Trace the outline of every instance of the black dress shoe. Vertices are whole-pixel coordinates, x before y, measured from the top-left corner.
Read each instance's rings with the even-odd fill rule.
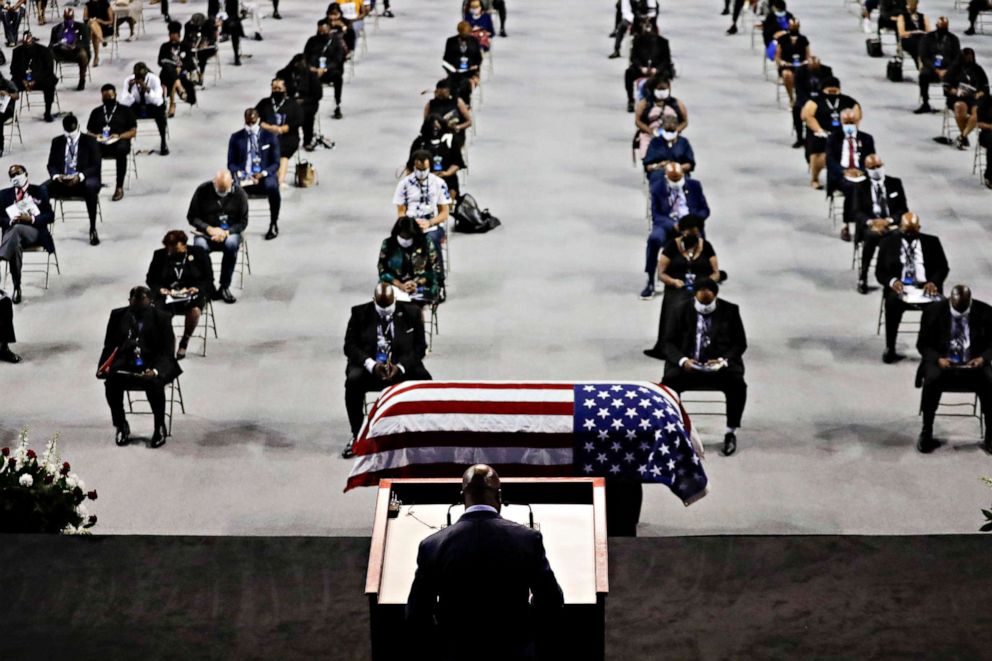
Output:
[[[161,156],[167,156],[170,154],[170,150],[168,149],[167,145],[163,144],[161,147],[160,152],[159,152]]]
[[[228,287],[223,287],[220,291],[220,296],[223,301],[228,304],[232,304],[236,302],[237,298],[233,295]]]
[[[727,35],[733,35],[737,34],[738,30],[737,26],[736,25],[732,25],[726,32]]]
[[[730,14],[730,10],[728,8],[724,8],[726,9],[722,10],[720,15],[724,15],[722,16],[728,15]]]
[[[633,101],[628,101],[627,108],[627,112],[629,113],[633,113],[635,109],[635,105]]]
[[[85,78],[81,79],[77,85],[77,91],[83,91],[85,88]]]
[[[985,453],[992,455],[992,436],[987,436],[984,441],[982,445],[982,449],[983,449]]]
[[[650,349],[643,350],[643,354],[649,357],[660,360],[665,360],[665,356],[661,350],[657,347],[654,347]]]
[[[388,18],[394,18],[394,15],[390,10],[386,9],[382,14],[383,17]]]
[[[20,286],[15,286],[12,294],[11,299],[12,303],[16,305],[21,303],[22,299],[22,294]]]
[[[803,140],[798,139],[790,146],[794,149],[802,148],[805,144]]]
[[[278,11],[274,11],[272,15],[272,18],[276,20],[280,20],[283,18],[282,17]]]
[[[332,115],[333,120],[334,119],[342,119],[343,115],[341,111],[340,106],[336,106],[336,107]]]
[[[932,430],[924,428],[919,435],[917,445],[917,450],[921,453],[928,454],[932,452],[940,445],[933,439]]]
[[[861,294],[869,294],[869,289],[866,280],[859,280],[857,287],[857,291]]]
[[[736,436],[734,432],[729,432],[725,434],[724,441],[724,446],[721,453],[725,456],[731,456],[736,452],[737,444]]]
[[[613,51],[608,57],[608,59],[617,59],[621,57],[621,54],[617,51]]]
[[[128,444],[130,435],[130,429],[128,424],[125,420],[116,430],[115,443],[119,446],[124,446]]]
[[[44,121],[48,123],[50,123],[54,121],[54,117],[51,112],[46,112],[44,115]]]
[[[505,38],[509,36],[508,35],[505,30],[501,29],[499,35],[501,38]]]
[[[353,447],[355,440],[354,438],[350,439],[341,453],[342,458],[346,459],[350,459],[354,456]]]
[[[264,238],[267,240],[272,240],[278,237],[279,233],[279,229],[277,223],[271,223],[266,234]]]
[[[10,350],[8,346],[4,346],[3,349],[0,349],[0,362],[7,362],[12,364],[16,364],[21,362],[21,357]]]
[[[100,240],[96,229],[91,229],[89,235],[89,241],[91,246],[96,246],[100,244]]]
[[[920,107],[913,111],[915,115],[916,114],[924,114],[932,112],[932,109],[928,102],[923,102]]]
[[[888,364],[892,364],[901,361],[906,357],[904,355],[898,354],[894,348],[887,348],[883,354],[882,359],[884,363]]]
[[[164,427],[155,426],[156,427],[152,436],[149,444],[151,448],[158,448],[164,445],[166,441],[166,435]]]
[[[965,30],[963,34],[969,36],[973,36],[977,33],[976,32],[975,28],[972,26]]]

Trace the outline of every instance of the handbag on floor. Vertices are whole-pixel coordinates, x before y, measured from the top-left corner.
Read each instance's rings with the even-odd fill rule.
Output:
[[[888,62],[886,72],[887,79],[892,82],[901,82],[903,79],[903,75],[902,60],[898,58],[894,58]]]
[[[497,217],[492,216],[488,209],[481,210],[473,196],[465,194],[461,196],[453,212],[455,222],[453,231],[464,233],[486,233],[502,224]]]
[[[871,37],[866,40],[866,48],[867,52],[870,57],[882,57],[883,55],[882,45],[880,37]]]
[[[297,187],[306,188],[313,187],[317,182],[317,173],[314,165],[308,161],[301,161],[296,164],[295,181]]]

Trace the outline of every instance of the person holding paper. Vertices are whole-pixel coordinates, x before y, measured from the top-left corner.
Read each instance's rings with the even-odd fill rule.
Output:
[[[200,185],[193,195],[187,214],[188,221],[197,231],[193,244],[208,251],[224,251],[217,295],[230,305],[237,300],[229,290],[242,239],[241,235],[248,226],[248,201],[244,190],[235,187],[231,172],[222,169],[213,179]]]
[[[943,391],[975,392],[979,398],[983,417],[992,412],[992,306],[974,299],[968,285],[958,284],[952,289],[949,300],[943,300],[930,306],[924,311],[916,346],[922,357],[916,376],[917,386],[922,387],[921,406],[923,422],[916,449],[923,453],[931,452],[940,445],[933,439],[933,424]],[[986,424],[983,445],[984,452],[992,454],[992,427]]]
[[[47,187],[51,199],[84,198],[89,220],[90,245],[99,245],[100,241],[96,227],[98,198],[101,187],[101,158],[99,145],[93,137],[80,131],[78,119],[71,113],[63,118],[63,134],[52,140],[48,159],[47,168],[50,178]]]
[[[662,384],[680,393],[687,390],[713,390],[723,392],[726,398],[727,426],[724,437],[723,455],[733,455],[737,446],[736,430],[740,425],[746,402],[747,385],[744,379],[744,367],[742,356],[747,348],[746,337],[738,306],[723,299],[718,300],[719,284],[709,279],[697,282],[693,299],[672,312],[667,322],[665,333],[666,364]]]
[[[457,27],[457,34],[446,41],[442,64],[443,69],[447,72],[452,82],[451,88],[454,95],[461,98],[467,105],[471,105],[471,97],[474,86],[473,80],[477,79],[482,62],[482,51],[478,40],[473,37],[470,24],[465,21],[460,21]]]
[[[0,227],[3,231],[0,241],[0,260],[7,260],[13,285],[12,304],[18,304],[22,301],[21,284],[22,256],[24,248],[42,246],[49,253],[55,253],[55,246],[48,227],[54,220],[54,215],[45,187],[29,184],[27,170],[23,165],[15,164],[8,169],[11,186],[0,191],[0,209],[4,209],[0,220]]]
[[[155,251],[146,278],[146,283],[152,293],[156,307],[173,315],[183,315],[185,319],[185,328],[176,353],[177,361],[185,358],[189,341],[196,329],[208,296],[213,294],[213,270],[208,251],[198,246],[188,246],[188,235],[180,230],[172,230],[165,235],[162,242],[164,248]]]
[[[101,89],[102,104],[91,112],[87,122],[86,130],[89,136],[97,141],[102,159],[114,159],[116,164],[116,185],[112,200],[117,201],[123,198],[128,165],[128,159],[131,152],[131,140],[137,135],[137,118],[130,108],[118,103],[115,86],[106,83]]]
[[[175,338],[170,315],[156,309],[151,304],[151,293],[145,286],[135,286],[129,292],[129,306],[112,310],[109,318],[96,376],[104,382],[106,399],[110,408],[118,446],[125,446],[130,441],[130,428],[127,422],[123,402],[125,389],[144,391],[153,414],[154,431],[149,443],[154,449],[163,445],[168,434],[165,425],[165,387],[183,372],[174,356]]]
[[[408,380],[432,380],[422,363],[427,347],[421,310],[415,305],[396,301],[393,286],[381,281],[375,288],[373,300],[352,308],[345,336],[344,352],[347,357],[345,393],[345,402],[352,437],[342,452],[344,459],[352,456],[352,446],[364,420],[363,409],[364,396],[368,392],[381,390],[390,385]]]
[[[265,236],[266,240],[275,239],[279,233],[278,225],[281,203],[281,195],[278,180],[278,173],[280,165],[280,150],[278,138],[270,132],[262,130],[260,117],[256,108],[247,108],[244,113],[244,128],[232,134],[229,140],[227,158],[228,168],[237,185],[249,196],[263,196],[268,198],[270,213],[270,225]]]
[[[896,341],[900,322],[905,309],[925,309],[941,298],[942,286],[949,273],[949,266],[939,237],[920,233],[920,218],[914,212],[906,212],[902,217],[899,231],[891,233],[880,242],[875,274],[878,282],[883,288],[886,348],[883,357],[883,363],[893,363],[905,358],[896,352]]]
[[[843,195],[843,221],[844,225],[841,235],[842,240],[851,241],[849,225],[853,221],[854,193],[855,185],[865,180],[865,159],[876,151],[873,136],[859,129],[860,115],[852,108],[840,112],[840,130],[832,133],[826,139],[827,193],[828,198],[838,191]]]

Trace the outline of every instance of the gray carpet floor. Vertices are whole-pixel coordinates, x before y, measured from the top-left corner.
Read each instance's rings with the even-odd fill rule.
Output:
[[[280,240],[262,242],[266,222],[255,217],[248,232],[254,268],[236,305],[217,307],[220,336],[205,358],[190,356],[182,382],[188,408],[164,449],[115,448],[102,390],[93,376],[109,309],[124,304],[128,287],[140,282],[165,230],[185,226],[185,210],[193,187],[224,165],[227,136],[240,126],[242,109],[267,94],[269,78],[310,35],[323,3],[283,0],[285,21],[265,21],[265,41],[244,43],[253,57],[238,70],[225,43],[223,77],[203,93],[202,106],[171,121],[171,157],[140,156],[139,177],[122,202],[103,201],[102,246],[90,248],[80,222],[59,225],[56,236],[63,271],[45,292],[29,277],[16,321],[24,364],[0,368],[0,439],[7,444],[27,425],[35,445],[60,432],[64,455],[101,499],[92,505],[102,533],[282,535],[365,535],[370,530],[373,489],[341,494],[350,464],[337,456],[348,435],[343,404],[343,335],[350,306],[369,300],[378,246],[391,227],[394,177],[421,122],[422,94],[439,78],[441,50],[457,19],[458,0],[396,0],[396,19],[381,21],[345,90],[344,121],[331,121],[327,102],[321,113],[323,131],[339,146],[314,155],[321,186],[286,190]],[[641,535],[780,533],[910,534],[976,531],[989,495],[977,478],[992,471],[992,461],[979,451],[976,420],[939,421],[938,435],[950,442],[930,457],[916,454],[918,392],[912,387],[915,357],[893,367],[881,364],[882,340],[875,333],[879,295],[858,296],[849,251],[828,222],[823,195],[808,189],[804,161],[790,145],[790,124],[744,35],[726,38],[718,1],[665,0],[662,30],[671,40],[680,75],[673,90],[689,106],[691,139],[713,213],[707,232],[732,279],[721,293],[740,305],[751,343],[746,360],[751,395],[736,457],[708,455],[712,494],[687,510],[660,486],[647,488]],[[630,159],[631,116],[624,112],[621,60],[606,60],[614,9],[606,0],[574,0],[566,4],[510,2],[509,39],[497,40],[494,74],[486,79],[466,188],[505,223],[491,235],[452,239],[450,293],[428,368],[439,379],[659,379],[662,365],[640,355],[653,341],[660,301],[639,302],[646,231],[642,187]],[[884,61],[867,59],[856,18],[832,1],[793,3],[813,46],[865,108],[864,130],[873,133],[890,174],[903,177],[911,206],[945,243],[953,282],[970,282],[978,298],[990,299],[987,235],[989,195],[970,174],[971,154],[936,145],[940,116],[915,116],[916,87],[884,81]],[[98,84],[122,81],[134,60],[153,61],[165,29],[149,9],[146,37],[122,45],[122,58],[99,67],[87,92],[60,89],[62,108],[84,114],[99,103]],[[60,130],[34,114],[22,122],[26,143],[3,157],[3,164],[23,162],[41,180],[49,141]],[[949,0],[924,0],[923,12],[952,15],[952,30],[965,27]],[[720,443],[723,419],[698,418],[710,450]],[[982,63],[992,62],[992,38],[965,38]],[[204,3],[176,4],[176,16],[183,20]],[[136,423],[136,434],[150,433],[148,420]]]

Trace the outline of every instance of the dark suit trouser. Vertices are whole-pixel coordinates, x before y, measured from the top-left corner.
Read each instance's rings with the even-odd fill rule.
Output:
[[[157,379],[146,380],[136,376],[110,375],[105,381],[105,391],[106,399],[111,411],[114,427],[121,427],[126,420],[123,399],[125,390],[136,390],[145,392],[149,405],[152,410],[155,427],[159,428],[165,426],[165,411],[166,401],[164,385]]]
[[[941,81],[935,69],[928,64],[924,64],[919,73],[918,78],[920,91],[920,95],[924,103],[929,103],[929,86],[933,83],[937,83]]]
[[[270,219],[272,223],[278,223],[281,205],[281,194],[277,178],[275,173],[271,173],[256,184],[244,187],[245,193],[250,197],[268,197],[270,212]]]
[[[52,106],[54,102],[56,83],[54,80],[42,87],[37,81],[32,91],[42,91],[46,114],[50,114]],[[17,84],[18,90],[22,93],[28,91],[23,81],[18,81]]]
[[[303,144],[308,145],[312,144],[314,137],[314,130],[316,117],[319,110],[319,102],[307,101],[301,101],[299,105],[302,111],[303,117],[302,127],[303,133]]]
[[[0,240],[0,259],[8,261],[11,277],[15,288],[20,286],[23,261],[23,249],[37,245],[40,235],[39,230],[31,225],[18,223],[13,225],[5,232]]]
[[[114,159],[116,166],[116,187],[123,188],[126,177],[131,146],[130,140],[122,140],[110,145],[100,144],[101,156],[104,159]]]
[[[167,128],[166,107],[164,102],[159,106],[148,104],[135,103],[132,107],[132,111],[136,114],[139,120],[144,117],[153,119],[156,124],[160,136],[162,148],[166,146],[166,134]]]
[[[923,380],[921,402],[924,428],[932,430],[935,416],[943,392],[975,392],[979,398],[983,415],[987,415],[992,409],[992,367],[986,365],[981,368],[956,368],[942,369],[933,362],[923,366]]]
[[[497,12],[500,22],[500,32],[505,31],[506,26],[507,10],[505,0],[493,0],[493,7]]]
[[[90,230],[96,230],[96,221],[98,198],[100,187],[100,182],[92,178],[87,178],[83,182],[72,185],[52,180],[48,182],[48,192],[52,200],[71,198],[84,198],[90,222]]]
[[[971,0],[968,6],[968,17],[971,28],[975,26],[979,13],[992,9],[989,0]]]
[[[53,57],[58,62],[65,62],[74,63],[79,66],[79,75],[81,81],[85,81],[86,71],[89,61],[89,56],[83,47],[74,48],[68,48],[58,44],[51,48]]]
[[[331,85],[333,87],[335,103],[337,105],[341,105],[343,82],[343,71],[335,69],[327,69],[320,79],[323,84]]]
[[[865,229],[861,242],[862,246],[862,255],[859,276],[859,280],[863,281],[867,280],[870,264],[881,240],[886,234],[878,234],[872,231]]]
[[[363,407],[365,394],[369,392],[381,390],[389,386],[409,380],[432,380],[431,376],[422,365],[406,368],[405,374],[400,374],[392,382],[386,382],[371,374],[363,366],[349,367],[346,373],[345,394],[345,403],[351,431],[353,437],[357,437],[364,419]]]
[[[685,391],[702,390],[718,391],[723,392],[726,398],[726,415],[728,427],[736,428],[741,426],[741,421],[746,402],[747,385],[744,380],[742,372],[732,371],[728,368],[715,372],[686,372],[680,366],[666,370],[662,383],[680,394]]]
[[[17,43],[19,40],[19,27],[22,19],[25,13],[25,8],[14,11],[8,11],[4,10],[1,14],[6,42]]]
[[[665,216],[658,219],[653,219],[652,228],[647,241],[645,271],[652,280],[658,268],[659,255],[669,239],[673,237],[676,233],[675,227],[677,223],[674,219],[669,216]]]
[[[905,303],[901,297],[894,293],[886,284],[884,294],[884,306],[886,349],[895,349],[899,326],[903,315],[906,310],[924,310],[929,304],[922,305]]]
[[[13,305],[10,298],[6,297],[0,299],[0,344],[8,344],[15,343],[16,340],[13,323]]]
[[[161,5],[161,15],[165,17],[169,17],[169,0],[161,0],[160,7]]]
[[[979,136],[979,144],[986,149],[986,167],[984,177],[987,181],[992,181],[992,158],[989,157],[992,156],[992,130],[981,130]]]

